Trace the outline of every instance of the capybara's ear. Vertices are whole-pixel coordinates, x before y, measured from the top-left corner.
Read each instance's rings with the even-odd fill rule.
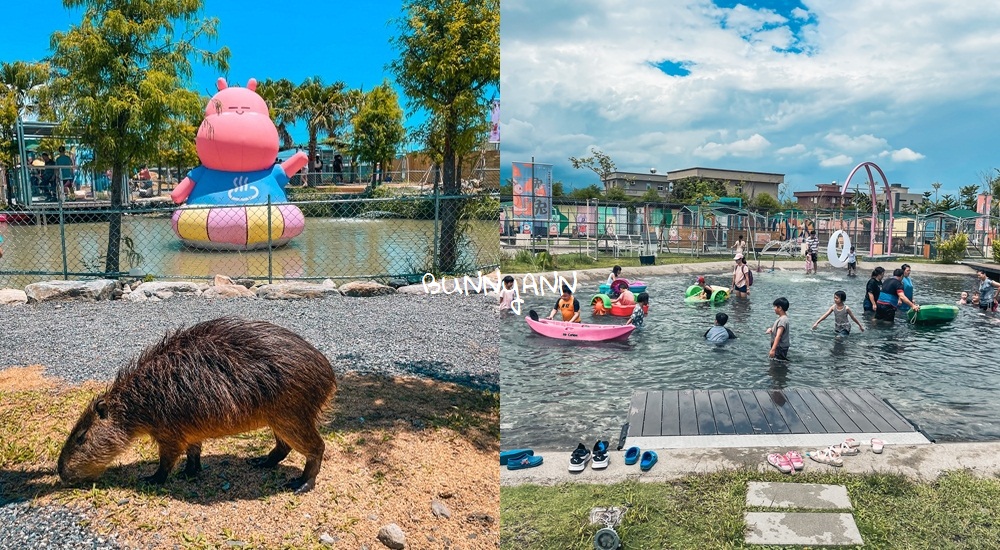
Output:
[[[248,82],[246,87],[251,91],[255,91],[257,87],[257,82],[254,78],[250,78]]]
[[[101,419],[107,419],[108,409],[107,404],[104,397],[98,397],[94,402],[94,409],[97,414]]]
[[[228,86],[226,81],[224,77],[219,77],[216,82],[217,88],[220,91],[227,88]]]

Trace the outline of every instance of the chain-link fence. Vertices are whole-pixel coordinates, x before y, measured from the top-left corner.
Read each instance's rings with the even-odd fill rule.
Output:
[[[496,268],[500,256],[496,230],[500,204],[496,195],[482,194],[455,196],[420,195],[385,198],[315,199],[307,201],[245,206],[187,206],[179,208],[169,204],[137,206],[117,210],[91,200],[39,205],[29,209],[0,211],[0,250],[0,286],[20,287],[41,280],[123,276],[191,280],[212,278],[217,274],[260,280],[384,279],[403,278],[416,282],[426,273],[466,273]]]
[[[515,196],[503,198],[501,217],[501,246],[504,254],[514,255],[521,251],[547,251],[551,254],[576,253],[593,257],[639,257],[642,262],[652,262],[656,253],[674,253],[696,255],[731,255],[738,241],[743,241],[749,253],[769,257],[800,257],[806,231],[816,231],[822,250],[826,250],[831,237],[839,230],[837,248],[843,246],[842,236],[846,235],[861,257],[893,255],[937,259],[937,244],[961,232],[968,237],[967,258],[992,261],[992,245],[1000,219],[968,212],[938,212],[923,214],[897,213],[891,223],[887,213],[878,214],[873,225],[871,213],[848,210],[747,209],[727,204],[693,205],[658,203],[627,203],[598,200],[580,201],[557,198],[546,204],[535,199],[533,207],[525,210]]]

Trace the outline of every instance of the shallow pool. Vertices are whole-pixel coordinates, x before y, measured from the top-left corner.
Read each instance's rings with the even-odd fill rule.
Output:
[[[853,279],[839,271],[807,276],[800,272],[766,271],[756,274],[749,301],[733,299],[719,307],[683,303],[684,290],[694,282],[691,276],[648,277],[651,306],[644,333],[634,333],[627,342],[585,344],[548,339],[532,333],[522,317],[507,314],[501,323],[501,434],[503,447],[571,448],[581,439],[590,445],[598,437],[616,442],[633,390],[748,388],[866,388],[885,398],[932,437],[940,441],[1000,439],[1000,360],[1000,318],[965,305],[952,323],[935,327],[912,326],[899,314],[895,326],[874,326],[870,318],[863,317],[861,303],[868,271]],[[973,276],[933,276],[913,272],[917,304],[955,303],[961,290],[972,290],[976,284]],[[768,361],[769,338],[764,332],[777,319],[770,304],[778,296],[788,297],[791,344],[787,366],[775,367]],[[847,338],[835,338],[832,314],[813,332],[810,327],[832,303],[835,290],[845,290],[849,304],[867,329],[862,334],[855,325]],[[702,335],[712,325],[716,311],[725,311],[738,338],[720,347],[704,343]],[[587,302],[596,292],[597,283],[579,285],[585,322],[622,323],[625,319],[591,316]],[[531,308],[546,316],[557,297],[525,296],[524,314]],[[729,274],[707,274],[708,284],[727,284]]]

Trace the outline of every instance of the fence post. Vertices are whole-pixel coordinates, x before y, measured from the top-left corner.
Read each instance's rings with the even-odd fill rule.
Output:
[[[435,183],[434,187],[435,191],[434,222],[434,238],[433,249],[432,268],[435,273],[439,271],[440,223],[440,190],[438,182],[438,173],[436,168],[435,171]]]
[[[267,211],[268,243],[268,284],[273,284],[273,264],[272,229],[271,202],[271,195],[268,193],[267,202]]]
[[[60,232],[61,248],[63,271],[63,279],[68,281],[68,263],[66,242],[64,210],[62,196],[61,193],[57,195],[59,199],[59,224]],[[61,180],[56,184],[61,186],[62,184]]]

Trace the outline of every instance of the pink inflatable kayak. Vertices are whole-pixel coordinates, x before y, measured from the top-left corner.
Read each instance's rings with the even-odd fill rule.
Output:
[[[530,318],[526,318],[529,327],[537,333],[547,337],[559,339],[585,341],[606,341],[620,339],[627,339],[635,327],[631,325],[611,325],[576,323],[543,319],[535,321]]]

